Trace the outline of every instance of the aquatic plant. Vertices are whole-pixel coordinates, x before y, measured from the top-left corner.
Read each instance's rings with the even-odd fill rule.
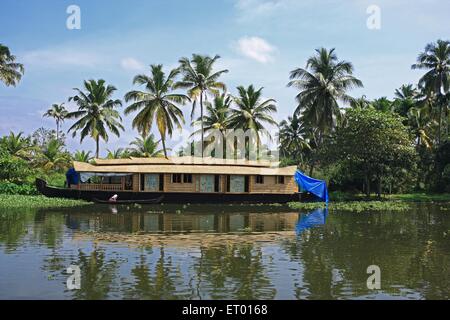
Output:
[[[49,198],[42,196],[34,196],[16,195],[12,195],[0,194],[0,209],[25,208],[57,208],[72,207],[88,205],[91,203],[84,201],[80,200],[76,200],[56,198]]]
[[[328,205],[328,209],[331,211],[339,210],[340,211],[363,212],[366,211],[402,211],[409,210],[410,206],[408,203],[400,201],[351,201],[349,202],[338,202],[332,203]],[[318,208],[326,208],[326,203],[315,202],[307,203],[292,202],[288,204],[290,208],[300,210],[312,210]]]

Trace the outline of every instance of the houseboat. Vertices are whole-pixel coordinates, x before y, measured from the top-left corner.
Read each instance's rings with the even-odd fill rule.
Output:
[[[49,197],[61,197],[99,202],[108,202],[115,194],[118,203],[134,202],[151,203],[283,203],[299,200],[298,187],[294,177],[297,168],[293,166],[287,167],[278,167],[278,163],[266,161],[234,160],[211,158],[188,157],[152,158],[97,159],[90,163],[75,162],[72,170],[67,175],[68,184],[66,188],[56,188],[48,186],[44,180],[36,180],[37,188],[43,194]]]

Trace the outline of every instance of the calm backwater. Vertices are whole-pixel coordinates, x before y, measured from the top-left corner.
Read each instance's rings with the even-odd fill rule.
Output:
[[[450,299],[450,204],[419,204],[404,212],[372,212],[356,213],[319,210],[308,212],[294,212],[288,208],[276,206],[190,206],[181,208],[166,206],[95,206],[57,210],[28,210],[0,211],[0,299],[340,299]],[[381,290],[368,290],[366,282],[369,275],[366,271],[369,265],[378,265],[381,271]],[[81,273],[81,289],[69,290],[66,284],[68,277],[67,268],[72,265],[78,266]]]

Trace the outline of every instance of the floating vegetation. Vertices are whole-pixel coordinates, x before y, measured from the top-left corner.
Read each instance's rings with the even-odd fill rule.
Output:
[[[10,195],[0,194],[0,209],[25,208],[56,208],[73,207],[89,205],[92,203],[80,200],[76,200],[56,198],[48,198],[44,196],[36,196],[14,195]]]
[[[413,193],[409,194],[403,194],[387,195],[388,199],[394,200],[398,200],[414,202],[449,202],[450,204],[450,193],[435,194],[421,193]]]
[[[333,202],[328,205],[328,209],[331,211],[337,210],[346,211],[356,212],[373,211],[403,211],[408,210],[411,208],[409,204],[405,202],[399,201],[350,201],[348,202]],[[288,204],[290,208],[298,210],[313,210],[319,208],[326,208],[326,203],[313,202],[309,203],[292,202]]]

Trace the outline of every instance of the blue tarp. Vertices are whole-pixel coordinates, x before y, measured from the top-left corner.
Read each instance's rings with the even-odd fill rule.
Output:
[[[329,199],[328,196],[328,192],[327,188],[326,181],[315,179],[308,176],[301,172],[302,171],[297,170],[295,174],[295,179],[297,183],[304,191],[309,192],[313,194],[324,201],[324,202],[328,203]]]
[[[69,185],[78,185],[79,183],[79,175],[77,171],[76,172],[74,168],[70,168],[66,173],[66,179]]]
[[[300,220],[298,222],[296,226],[296,231],[297,235],[299,235],[306,229],[308,229],[314,227],[323,225],[326,223],[326,219],[328,214],[328,209],[324,208],[319,208],[308,214],[302,216]]]

